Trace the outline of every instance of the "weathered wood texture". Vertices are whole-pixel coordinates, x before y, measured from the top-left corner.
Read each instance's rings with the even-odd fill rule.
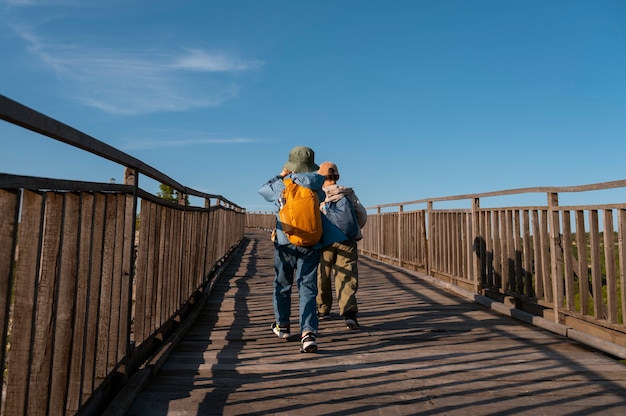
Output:
[[[129,416],[182,415],[258,415],[265,414],[348,415],[352,414],[393,415],[626,415],[626,370],[618,361],[566,338],[507,317],[457,296],[414,275],[368,261],[360,262],[359,300],[361,331],[347,331],[339,317],[320,323],[319,350],[318,354],[300,354],[298,342],[283,342],[273,335],[269,327],[273,319],[271,300],[273,269],[272,247],[266,232],[249,231],[245,242],[216,286],[199,318],[153,381],[134,401],[128,412]],[[297,321],[297,309],[294,301],[293,319]]]
[[[0,189],[0,296],[1,360],[4,364],[2,397],[0,401],[0,414],[12,415],[33,414],[76,414],[91,406],[87,413],[103,407],[123,382],[155,348],[153,339],[166,337],[176,319],[180,321],[187,306],[243,235],[244,215],[220,204],[205,208],[183,207],[152,198],[142,199],[141,238],[133,239],[136,218],[134,194],[127,192],[89,192],[57,189],[65,182],[46,181],[57,190]],[[136,304],[132,291],[136,286],[138,295]]]

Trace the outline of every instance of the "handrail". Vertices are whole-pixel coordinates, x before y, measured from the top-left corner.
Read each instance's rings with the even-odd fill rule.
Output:
[[[11,123],[89,152],[106,159],[135,170],[155,180],[165,184],[182,193],[208,199],[218,199],[239,209],[244,209],[220,195],[209,194],[184,186],[167,175],[132,156],[74,128],[10,99],[4,95],[0,95],[0,118]]]
[[[504,190],[469,194],[465,194],[450,196],[434,197],[402,202],[380,204],[366,207],[369,210],[390,207],[412,205],[434,202],[438,202],[463,200],[511,195],[533,193],[559,193],[580,192],[621,188],[626,187],[626,180],[617,180],[613,181],[574,186],[564,186],[556,187],[544,186],[519,188]]]

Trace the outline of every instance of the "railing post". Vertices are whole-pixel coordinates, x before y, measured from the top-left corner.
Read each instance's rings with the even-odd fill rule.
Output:
[[[479,212],[480,206],[480,198],[474,198],[473,200],[471,218],[472,223],[471,227],[472,231],[471,242],[474,251],[473,255],[469,256],[472,261],[471,267],[472,279],[474,283],[474,291],[478,294],[481,290],[481,283],[482,279],[481,272],[481,258],[485,255],[481,251],[482,244],[480,238],[480,216]]]
[[[133,299],[135,275],[136,250],[139,243],[137,236],[137,222],[138,200],[137,193],[139,187],[138,180],[138,170],[126,167],[124,173],[124,184],[133,186],[133,205],[131,211],[131,218],[126,218],[125,221],[131,221],[131,236],[130,253],[127,254],[130,256],[130,268],[128,276],[127,288],[128,292],[126,326],[127,332],[125,335],[126,353],[126,359],[127,363],[131,359],[134,349],[134,341],[131,341],[132,322],[133,316],[132,312],[134,299]],[[130,376],[131,367],[126,365],[125,370],[126,376]]]
[[[397,234],[398,238],[397,242],[398,246],[398,262],[399,267],[403,267],[403,262],[402,264],[403,258],[403,240],[404,242],[403,236],[402,217],[403,209],[403,205],[399,205],[398,216],[398,230]]]
[[[382,228],[384,227],[382,226],[383,220],[382,222],[381,208],[377,206],[377,218],[378,222],[377,237],[377,245],[376,252],[378,255],[378,259],[382,259],[381,250],[382,245],[381,241],[383,232]]]
[[[209,276],[209,272],[211,268],[210,264],[207,265],[207,251],[211,244],[211,236],[210,232],[212,224],[212,216],[210,208],[211,208],[211,198],[204,198],[204,208],[207,210],[206,215],[207,216],[206,229],[204,230],[206,247],[205,251],[202,256],[205,256],[205,266],[204,266],[202,279],[203,287],[207,284]]]
[[[186,206],[187,204],[186,202],[187,194],[186,194],[182,192],[178,192],[177,195],[177,202],[179,205]]]
[[[426,274],[432,277],[431,269],[432,265],[433,253],[432,243],[434,227],[433,218],[432,220],[433,202],[428,200],[427,205],[427,236],[426,240],[427,250]]]
[[[551,276],[552,280],[553,298],[554,321],[558,323],[562,321],[561,314],[563,295],[563,287],[562,264],[563,257],[561,241],[560,224],[558,205],[558,194],[552,191],[548,196],[549,225],[550,237]]]

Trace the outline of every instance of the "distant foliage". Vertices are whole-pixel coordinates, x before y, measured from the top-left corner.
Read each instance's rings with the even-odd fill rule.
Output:
[[[170,201],[177,202],[179,197],[179,192],[175,190],[171,187],[165,184],[160,184],[159,186],[160,190],[157,194],[157,196],[163,199]],[[188,196],[185,196],[185,206],[190,204]]]

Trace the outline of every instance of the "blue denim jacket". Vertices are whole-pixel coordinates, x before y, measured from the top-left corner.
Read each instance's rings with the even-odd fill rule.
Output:
[[[280,202],[279,200],[282,192],[285,187],[283,180],[284,178],[280,176],[275,176],[265,183],[259,190],[259,192],[267,202],[274,202],[276,206],[276,216],[277,220],[276,235],[276,244],[283,245],[291,244],[287,236],[282,230],[281,224],[278,220],[278,211]],[[292,173],[286,176],[290,178],[299,184],[317,192],[320,201],[324,201],[325,195],[322,186],[325,180],[325,177],[314,172],[310,173]],[[314,249],[319,249],[335,242],[344,241],[348,238],[332,223],[322,213],[322,221],[323,233],[320,242],[311,247]]]

